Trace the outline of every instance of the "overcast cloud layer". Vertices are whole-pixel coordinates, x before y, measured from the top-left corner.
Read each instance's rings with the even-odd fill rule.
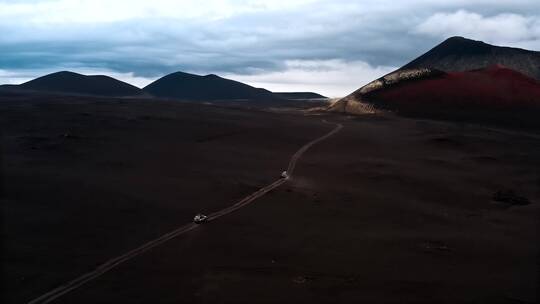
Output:
[[[343,96],[364,84],[406,63],[448,37],[458,35],[495,44],[540,50],[540,0],[491,1],[483,0],[454,1],[420,0],[405,1],[369,0],[364,1],[336,0],[321,1],[305,0],[272,1],[266,0],[187,0],[183,1],[163,0],[0,0],[0,83],[19,83],[53,71],[68,70],[90,74],[107,74],[139,86],[143,86],[164,75],[178,70],[202,74],[214,73],[275,91],[314,91],[331,96]]]

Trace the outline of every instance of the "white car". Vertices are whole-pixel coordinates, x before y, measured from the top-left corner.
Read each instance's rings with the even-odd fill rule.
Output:
[[[285,178],[285,179],[289,177],[287,171],[283,171],[280,176],[281,178]]]
[[[194,223],[198,224],[202,223],[206,221],[208,217],[206,215],[202,214],[197,214],[196,216],[195,214],[194,220],[193,218]]]

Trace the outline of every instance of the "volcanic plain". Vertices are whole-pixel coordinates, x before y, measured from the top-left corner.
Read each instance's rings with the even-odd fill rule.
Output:
[[[388,114],[353,116],[286,109],[278,111],[261,108],[158,100],[55,96],[32,96],[13,94],[1,97],[2,233],[3,303],[26,303],[53,289],[146,242],[191,222],[195,213],[209,213],[227,207],[278,178],[293,154],[304,144],[327,133],[335,127],[321,120],[344,125],[340,132],[310,148],[298,161],[294,174],[286,183],[244,208],[158,246],[57,299],[56,303],[82,303],[351,302],[384,303],[422,302],[431,303],[535,303],[538,299],[538,232],[540,192],[540,133],[531,130],[503,129],[476,124],[404,118]]]

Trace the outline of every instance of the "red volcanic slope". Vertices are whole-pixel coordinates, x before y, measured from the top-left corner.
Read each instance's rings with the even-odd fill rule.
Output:
[[[447,106],[458,105],[469,105],[503,107],[540,107],[540,83],[534,79],[500,65],[495,65],[488,68],[464,72],[450,72],[436,77],[408,82],[393,86],[370,94],[370,98],[390,104],[401,105],[410,104],[443,105]]]

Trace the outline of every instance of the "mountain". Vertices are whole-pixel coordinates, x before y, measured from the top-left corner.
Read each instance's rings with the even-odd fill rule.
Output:
[[[273,94],[281,98],[293,100],[300,100],[319,99],[328,99],[328,97],[312,92],[273,92]]]
[[[371,82],[327,107],[327,111],[357,114],[374,113],[380,110],[388,110],[407,115],[421,116],[428,118],[461,118],[474,121],[499,121],[522,120],[537,121],[540,109],[540,52],[530,51],[521,49],[495,46],[461,37],[451,37],[429,51],[397,70]]]
[[[428,69],[399,70],[374,81],[334,104],[329,107],[328,111],[352,113],[373,113],[379,110],[386,110],[399,113],[407,116],[495,123],[507,125],[529,126],[540,127],[540,81],[501,65],[495,65],[485,68],[462,72],[446,72]]]
[[[415,81],[410,81],[367,93],[364,97],[375,103],[396,109],[415,106],[444,108],[449,107],[460,107],[521,108],[540,107],[540,82],[525,75],[501,65],[495,65],[487,68],[463,72],[441,72],[424,77]]]
[[[23,91],[34,91],[52,93],[103,96],[113,97],[130,96],[135,96],[145,94],[142,90],[132,85],[107,76],[99,75],[95,75],[89,76],[67,71],[62,71],[43,76],[19,85],[11,85],[2,87],[10,90]]]
[[[156,97],[171,98],[200,101],[223,100],[274,100],[281,99],[268,90],[253,87],[243,83],[223,78],[213,74],[202,76],[181,72],[177,72],[165,76],[155,81],[144,88],[144,91]]]
[[[402,67],[401,69],[405,70],[423,68],[435,69],[446,72],[466,71],[476,69],[485,68],[493,65],[500,64],[513,70],[518,71],[535,79],[540,80],[540,52],[508,47],[494,46],[481,41],[477,41],[460,37],[451,37],[446,40],[424,54]]]

